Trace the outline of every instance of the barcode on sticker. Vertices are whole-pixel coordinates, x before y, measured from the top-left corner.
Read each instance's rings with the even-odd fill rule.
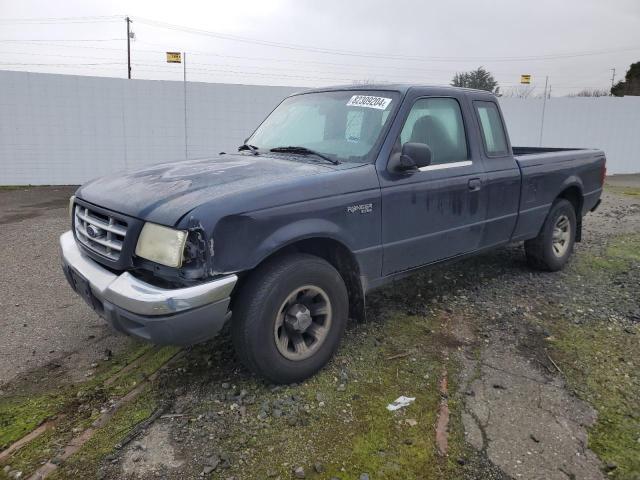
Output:
[[[355,106],[371,108],[379,109],[384,110],[391,103],[392,99],[383,97],[360,95],[355,95],[348,101],[347,106]]]

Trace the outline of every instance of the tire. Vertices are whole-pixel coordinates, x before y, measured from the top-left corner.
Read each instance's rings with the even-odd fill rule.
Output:
[[[231,334],[236,352],[241,361],[253,372],[275,383],[288,384],[306,379],[324,367],[337,350],[346,326],[348,315],[348,294],[343,279],[336,269],[322,258],[306,254],[292,254],[269,261],[253,272],[234,300],[234,306],[231,323]]]
[[[536,238],[525,241],[525,251],[528,262],[534,268],[547,271],[558,271],[564,267],[572,253],[575,241],[577,229],[576,213],[573,205],[567,199],[557,199],[552,206],[540,232]]]

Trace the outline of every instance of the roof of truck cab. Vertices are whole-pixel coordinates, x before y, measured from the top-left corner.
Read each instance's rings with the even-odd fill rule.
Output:
[[[395,83],[391,84],[385,83],[379,84],[357,84],[341,85],[315,88],[298,92],[296,94],[333,91],[356,90],[380,90],[397,91],[404,95],[411,89],[429,90],[437,93],[449,91],[461,91],[466,93],[482,95],[493,95],[492,93],[484,90],[475,89],[443,85],[413,84]]]

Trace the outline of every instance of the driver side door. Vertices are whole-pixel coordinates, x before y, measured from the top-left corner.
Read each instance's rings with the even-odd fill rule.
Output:
[[[483,232],[486,209],[485,193],[483,188],[484,176],[482,163],[477,153],[470,148],[466,110],[468,106],[463,95],[443,97],[417,97],[411,103],[393,150],[392,157],[400,151],[404,143],[408,142],[428,144],[432,154],[431,164],[410,172],[396,172],[388,168],[380,174],[382,212],[383,276],[403,271],[476,250],[479,246]]]

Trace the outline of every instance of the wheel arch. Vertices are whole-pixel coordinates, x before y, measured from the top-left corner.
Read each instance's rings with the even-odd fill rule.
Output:
[[[584,201],[582,186],[576,182],[568,185],[565,185],[564,188],[556,198],[556,199],[565,199],[569,201],[574,208],[576,219],[577,228],[576,231],[576,242],[580,242],[582,233],[582,212]]]
[[[262,257],[255,267],[241,275],[236,290],[242,289],[242,284],[248,280],[255,269],[264,264],[286,255],[294,253],[305,253],[317,256],[324,259],[339,272],[346,286],[349,299],[349,317],[360,321],[365,319],[365,296],[360,274],[360,266],[355,256],[345,243],[331,236],[325,235],[310,235],[293,239],[272,250],[266,255]]]

